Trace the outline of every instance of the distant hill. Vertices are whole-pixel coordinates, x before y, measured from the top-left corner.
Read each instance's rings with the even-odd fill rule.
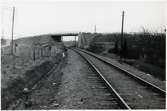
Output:
[[[55,42],[51,36],[47,35],[42,35],[44,36],[40,35],[42,36],[35,36],[23,38],[18,39],[14,40],[15,43],[23,45],[30,45],[30,46],[37,43],[44,43],[51,42],[51,41]]]

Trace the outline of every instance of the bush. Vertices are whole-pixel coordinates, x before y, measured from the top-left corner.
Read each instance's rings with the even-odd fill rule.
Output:
[[[95,44],[91,44],[88,49],[90,51],[94,53],[101,53],[106,49],[100,45]]]
[[[165,50],[166,45],[165,41],[166,36],[165,33],[150,33],[145,31],[141,33],[136,33],[132,34],[124,33],[124,39],[125,41],[123,47],[123,51],[122,53],[125,58],[135,59],[139,59],[141,55],[145,60],[146,62],[157,66],[165,69]],[[93,44],[96,42],[115,42],[115,45],[113,50],[112,48],[107,51],[110,53],[114,53],[120,55],[121,53],[119,48],[121,35],[120,33],[113,33],[111,34],[99,34],[99,36],[94,37],[89,49],[89,50],[93,52],[98,53],[102,52],[104,49],[104,47]],[[144,56],[144,55],[146,55],[145,59]]]

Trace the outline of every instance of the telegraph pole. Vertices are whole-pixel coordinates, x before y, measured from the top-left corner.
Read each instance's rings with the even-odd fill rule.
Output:
[[[76,36],[75,37],[75,47],[77,47],[77,43]]]
[[[13,7],[13,11],[12,20],[12,35],[11,48],[11,54],[14,55],[13,50],[13,38],[14,26],[14,21],[15,11],[15,7]]]
[[[122,63],[123,51],[123,31],[124,19],[124,13],[126,12],[122,11],[122,21],[121,34],[121,46],[120,59]]]
[[[12,20],[12,34],[11,47],[11,54],[13,58],[13,62],[12,67],[13,65],[12,70],[13,68],[13,74],[15,74],[15,59],[14,55],[13,46],[14,42],[13,44],[13,40],[14,26],[14,21],[15,11],[15,7],[13,7],[13,11]]]
[[[5,45],[6,43],[4,37],[4,31],[2,26],[2,31],[1,44],[1,53],[3,56],[3,51],[4,53],[2,46],[2,42],[4,38]]]

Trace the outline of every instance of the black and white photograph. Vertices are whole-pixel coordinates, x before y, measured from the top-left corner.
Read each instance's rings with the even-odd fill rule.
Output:
[[[132,110],[154,110],[166,110],[166,20],[166,10],[167,2],[164,0],[80,0],[2,0],[0,3],[0,25],[1,47],[1,109],[4,110]]]

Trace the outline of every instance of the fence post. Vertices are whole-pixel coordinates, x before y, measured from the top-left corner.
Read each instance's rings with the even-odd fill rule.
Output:
[[[33,49],[33,60],[35,64],[35,49]]]

